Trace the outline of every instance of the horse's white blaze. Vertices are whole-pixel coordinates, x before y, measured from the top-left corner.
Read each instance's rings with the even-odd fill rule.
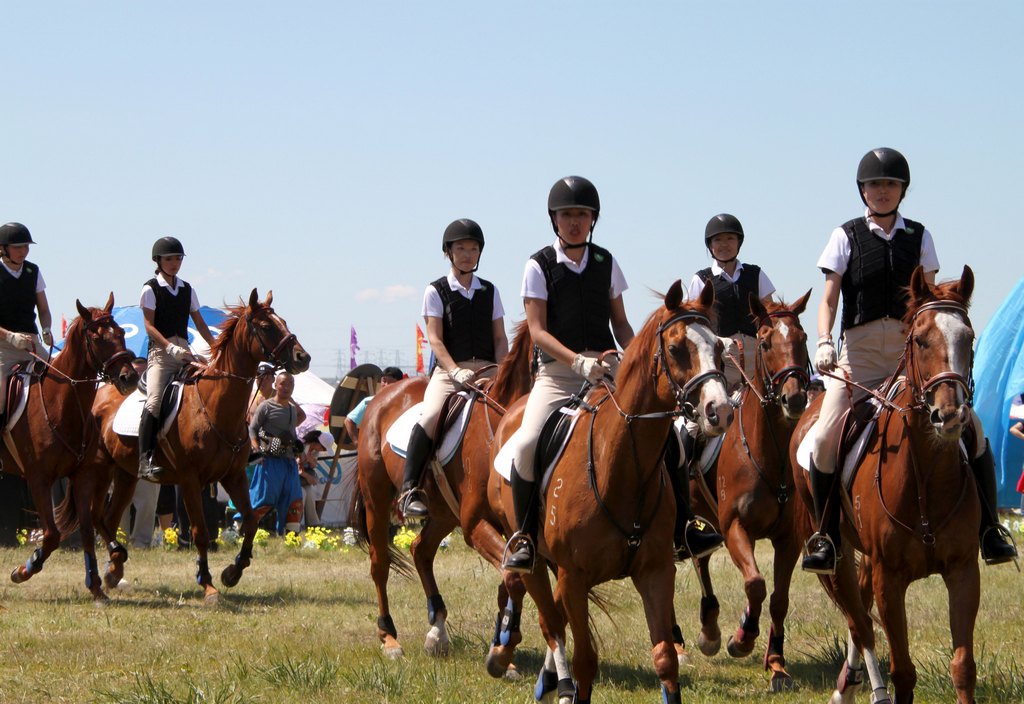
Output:
[[[687,327],[686,336],[697,350],[697,356],[700,366],[699,373],[703,373],[717,369],[715,350],[716,343],[719,339],[711,330],[702,325],[692,324]],[[711,401],[718,406],[728,403],[725,387],[720,379],[712,379],[701,387],[701,402]]]
[[[935,324],[945,340],[947,356],[951,370],[967,378],[970,372],[970,357],[972,349],[970,342],[970,329],[959,315],[939,311],[934,317]],[[959,400],[963,391],[958,387],[957,396]]]
[[[784,321],[780,321],[778,325],[778,331],[784,340],[789,340],[790,328]]]

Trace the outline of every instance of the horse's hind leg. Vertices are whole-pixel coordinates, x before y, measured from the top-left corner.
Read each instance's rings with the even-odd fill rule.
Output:
[[[85,562],[85,584],[93,596],[94,600],[98,603],[106,602],[108,598],[102,587],[102,580],[99,574],[95,546],[95,533],[91,510],[91,503],[95,481],[93,475],[86,471],[80,471],[70,478],[70,487],[79,519],[79,527]]]
[[[38,472],[29,471],[26,475],[26,480],[43,526],[43,538],[42,545],[35,549],[25,564],[14,569],[11,574],[11,580],[15,583],[23,583],[42,570],[46,559],[60,544],[60,534],[55,524],[51,491],[53,484],[40,477]]]
[[[114,471],[113,488],[109,503],[99,524],[99,530],[105,541],[108,552],[108,560],[104,577],[105,586],[109,589],[115,589],[124,575],[124,566],[128,558],[128,549],[117,538],[117,530],[122,516],[130,503],[138,480],[116,467]]]
[[[980,596],[980,578],[977,560],[972,559],[943,576],[948,592],[949,616],[953,650],[953,657],[950,665],[951,675],[956,692],[958,704],[974,703],[974,698],[977,674],[973,650],[973,637]]]
[[[774,559],[774,586],[769,605],[771,627],[764,659],[764,667],[771,672],[771,689],[776,692],[794,688],[793,679],[785,669],[784,645],[785,639],[785,621],[789,607],[789,595],[793,573],[800,554],[800,546],[792,532],[772,542],[775,550]]]
[[[198,553],[196,560],[197,567],[196,578],[198,585],[204,589],[204,601],[206,605],[216,605],[220,594],[213,584],[213,579],[209,570],[208,561],[209,535],[202,506],[201,490],[196,479],[189,476],[187,481],[181,484],[182,496],[191,526],[192,542]]]
[[[225,567],[221,574],[221,580],[223,585],[230,588],[237,585],[244,571],[251,563],[253,542],[259,519],[250,502],[248,483],[244,468],[231,469],[220,481],[235,507],[239,511],[241,518],[242,543],[238,553],[232,563]]]
[[[706,556],[697,560],[696,567],[697,574],[702,588],[702,595],[700,605],[700,619],[701,627],[697,640],[699,650],[706,656],[710,657],[715,655],[719,652],[721,645],[721,630],[718,622],[720,611],[720,606],[714,590],[709,567],[710,557]]]
[[[367,546],[370,558],[370,573],[376,589],[378,605],[377,634],[382,646],[383,655],[391,659],[404,657],[404,651],[398,639],[397,632],[390,610],[387,588],[392,558],[391,554],[392,546],[390,532],[392,503],[395,496],[395,488],[388,476],[386,467],[382,464],[369,470],[363,468],[361,459],[359,473],[360,491],[363,497],[365,509]]]
[[[436,656],[445,656],[449,654],[450,641],[446,626],[447,609],[436,581],[433,568],[435,558],[440,543],[456,525],[456,521],[448,515],[442,516],[435,515],[449,513],[438,508],[434,515],[427,520],[420,533],[410,547],[414,563],[427,599],[428,622],[430,626],[425,638],[424,650],[427,655]]]

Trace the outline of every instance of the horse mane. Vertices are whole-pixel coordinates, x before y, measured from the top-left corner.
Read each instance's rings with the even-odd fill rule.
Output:
[[[668,309],[663,305],[652,312],[640,330],[629,344],[623,355],[618,374],[620,382],[637,374],[642,378],[652,377],[654,372],[655,357],[653,353],[658,337],[658,329],[663,322],[685,311],[692,311],[710,317],[713,311],[707,309],[695,301],[683,301],[679,306],[673,309]]]
[[[224,347],[225,348],[231,339],[246,308],[246,307],[239,299],[239,304],[224,307],[227,317],[224,322],[220,324],[221,333],[215,338],[213,343],[210,347],[212,357],[217,357]]]
[[[505,405],[528,392],[531,384],[530,363],[533,351],[533,342],[529,330],[528,321],[524,319],[515,326],[512,343],[509,352],[499,365],[498,370],[490,390],[490,395],[499,403]]]

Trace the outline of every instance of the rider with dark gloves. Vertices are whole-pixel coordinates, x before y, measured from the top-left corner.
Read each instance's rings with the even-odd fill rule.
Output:
[[[198,358],[189,350],[188,325],[190,318],[201,337],[212,347],[214,339],[199,311],[200,305],[195,290],[177,276],[185,254],[181,242],[173,237],[161,237],[152,246],[152,259],[156,264],[155,276],[143,285],[140,300],[149,345],[147,373],[147,398],[139,426],[139,477],[151,481],[158,481],[165,469],[153,463],[153,455],[157,444],[159,412],[163,392],[180,368]]]
[[[458,219],[447,226],[442,239],[442,250],[450,265],[450,273],[428,285],[424,294],[422,313],[426,324],[426,332],[436,363],[425,391],[421,417],[411,431],[398,507],[406,518],[424,518],[428,513],[425,493],[419,488],[422,471],[433,448],[439,415],[447,397],[476,379],[476,371],[501,361],[509,350],[504,324],[504,312],[499,293],[493,284],[475,275],[485,242],[481,227],[471,219]]]
[[[825,288],[818,314],[818,339],[814,362],[819,371],[835,373],[870,389],[878,386],[896,370],[904,350],[907,331],[902,319],[907,309],[907,290],[913,270],[921,264],[927,282],[933,285],[939,264],[931,234],[922,224],[905,218],[898,210],[910,184],[910,167],[904,156],[892,148],[877,148],[863,155],[856,176],[857,189],[866,209],[864,215],[834,229],[817,265],[825,275]],[[833,574],[840,547],[840,513],[835,489],[837,454],[842,418],[851,405],[850,393],[856,401],[866,393],[828,376],[816,430],[810,479],[818,531],[809,539],[802,569],[819,574]],[[982,502],[982,556],[989,562],[1008,562],[1017,552],[996,527],[994,461],[979,420],[971,412],[977,443],[971,461]],[[842,349],[838,355],[831,335],[842,293],[841,329]],[[832,504],[824,518],[826,504]]]
[[[528,326],[539,357],[538,373],[525,407],[513,464],[511,487],[517,530],[508,543],[502,568],[516,572],[530,572],[534,568],[537,508],[535,454],[540,432],[551,413],[579,390],[584,380],[594,384],[613,371],[598,359],[601,353],[615,347],[616,340],[624,349],[634,337],[621,297],[628,284],[610,252],[590,242],[600,211],[599,195],[593,184],[585,178],[571,175],[556,182],[549,193],[548,212],[556,237],[555,242],[534,254],[526,264],[522,290]]]

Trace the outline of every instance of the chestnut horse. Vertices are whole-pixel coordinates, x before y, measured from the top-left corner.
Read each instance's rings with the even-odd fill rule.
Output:
[[[42,570],[44,562],[60,543],[61,531],[55,520],[51,491],[58,478],[68,477],[79,509],[86,515],[95,477],[83,468],[83,460],[97,444],[97,435],[89,414],[100,380],[110,381],[112,393],[125,394],[138,382],[138,376],[131,365],[132,355],[126,348],[124,332],[111,316],[114,300],[112,293],[103,309],[86,308],[76,301],[80,316],[69,326],[62,351],[39,377],[33,375],[27,394],[27,403],[23,414],[10,431],[14,452],[6,442],[0,444],[0,460],[7,471],[23,473],[43,526],[43,541],[24,565],[14,569],[10,577],[14,583],[23,583]],[[97,567],[93,521],[86,517],[80,527],[86,570],[85,584],[96,601],[106,601]]]
[[[185,384],[179,412],[168,433],[158,441],[156,461],[168,470],[160,482],[180,485],[191,526],[192,543],[197,550],[197,582],[203,589],[207,603],[216,603],[218,593],[208,567],[209,536],[201,505],[201,488],[212,482],[220,482],[242,515],[243,544],[233,564],[225,568],[220,578],[225,586],[235,586],[250,563],[257,519],[250,503],[245,469],[250,448],[245,416],[258,363],[265,360],[294,374],[308,369],[311,359],[283,320],[272,308],[272,291],[261,304],[253,288],[247,305],[228,307],[229,315],[211,349],[212,362],[200,371],[194,383]],[[98,486],[93,498],[94,518],[108,546],[109,562],[105,580],[108,587],[113,587],[122,579],[128,549],[116,540],[117,527],[133,495],[138,473],[138,444],[136,438],[119,436],[111,427],[121,400],[109,393],[99,397],[92,410],[101,431],[101,445],[89,460],[94,470],[107,481]],[[106,490],[112,473],[114,487],[109,506],[105,507]]]
[[[748,656],[753,649],[759,632],[759,621],[767,590],[753,550],[758,539],[770,539],[774,549],[774,589],[770,602],[771,628],[764,666],[772,672],[771,681],[773,691],[792,687],[792,679],[784,668],[784,621],[789,607],[789,587],[801,544],[792,524],[793,477],[787,448],[797,420],[806,408],[809,361],[806,345],[807,337],[799,321],[809,299],[810,291],[791,305],[772,303],[766,307],[753,294],[749,299],[751,315],[756,322],[755,375],[743,388],[736,422],[727,430],[716,466],[692,481],[691,490],[696,514],[713,516],[733,561],[742,574],[747,601],[737,633],[728,640],[727,652],[734,657]],[[713,590],[707,556],[697,561],[704,594],[701,600],[701,631],[697,644],[705,655],[714,655],[720,649],[721,637],[718,623],[719,605]]]
[[[911,277],[907,316],[908,335],[902,366],[905,376],[893,380],[893,392],[884,403],[848,494],[843,492],[842,536],[846,554],[839,559],[835,576],[820,576],[824,586],[848,618],[849,648],[832,701],[850,703],[867,667],[875,702],[890,702],[877,659],[869,608],[873,596],[889,646],[891,678],[895,689],[893,702],[912,703],[917,674],[909,652],[905,598],[910,582],[940,573],[947,588],[953,655],[950,668],[958,703],[973,702],[976,679],[973,640],[980,595],[978,530],[982,509],[972,474],[960,446],[961,432],[970,422],[972,348],[974,336],[967,310],[974,283],[972,270],[965,265],[961,279],[935,286],[928,285],[919,266]],[[799,422],[790,447],[793,466],[797,466],[797,447],[818,414],[815,403]],[[810,490],[805,478],[798,483],[803,502],[798,523],[807,537],[812,527]],[[862,553],[858,575],[853,549]]]
[[[429,499],[430,514],[411,546],[413,561],[426,596],[429,628],[423,648],[431,655],[447,654],[450,639],[446,627],[447,609],[434,576],[433,565],[439,544],[454,528],[461,525],[465,542],[499,570],[504,546],[500,524],[490,510],[486,498],[490,443],[505,406],[528,392],[532,381],[530,370],[532,343],[526,321],[518,325],[509,353],[499,366],[493,383],[485,379],[480,384],[487,390],[474,390],[471,402],[475,404],[460,449],[443,469],[458,508],[458,514],[454,513],[433,479],[424,481],[423,488]],[[390,569],[407,570],[407,563],[391,546],[389,530],[398,488],[402,484],[404,460],[393,452],[385,437],[387,430],[406,410],[422,400],[427,383],[425,376],[389,385],[379,393],[368,407],[358,438],[358,486],[352,521],[366,540],[371,563],[371,575],[376,587],[379,612],[376,629],[385,655],[396,659],[404,654],[389,608],[387,585]],[[506,606],[507,596],[503,584],[499,596],[499,607]]]
[[[538,537],[538,553],[558,571],[554,603],[549,603],[545,591],[551,588],[545,568],[521,576],[544,621],[552,627],[567,618],[574,637],[572,672],[576,679],[575,702],[590,702],[598,660],[590,628],[588,597],[593,587],[613,579],[630,577],[643,602],[651,641],[654,665],[666,702],[680,702],[677,653],[672,634],[674,577],[673,546],[675,503],[662,457],[673,419],[686,413],[708,437],[722,434],[733,417],[721,369],[722,340],[712,333],[709,317],[715,291],[707,285],[697,301],[683,303],[681,282],[675,281],[664,299],[664,305],[653,313],[625,351],[617,376],[617,389],[595,388],[580,406],[578,423],[552,472],[541,488],[543,526]],[[509,525],[514,514],[509,482],[492,471],[487,492],[495,512],[503,516],[507,535],[517,526]],[[521,423],[525,400],[519,401],[501,420],[491,450],[491,462]],[[564,642],[564,632],[545,633],[549,649],[541,679],[562,677],[549,670]]]

